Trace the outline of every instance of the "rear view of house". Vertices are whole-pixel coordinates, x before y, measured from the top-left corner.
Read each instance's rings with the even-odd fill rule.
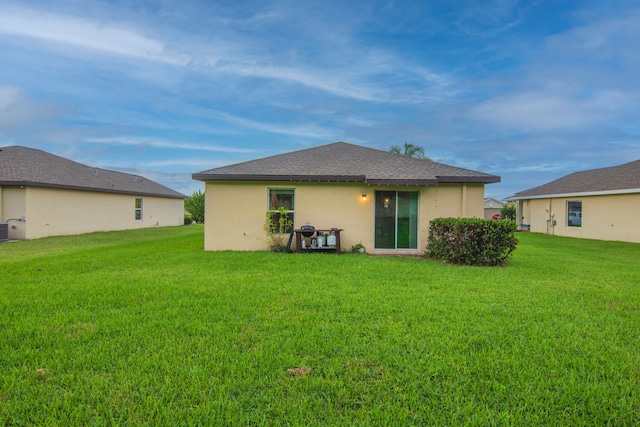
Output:
[[[640,210],[640,160],[618,166],[577,172],[534,188],[517,193],[509,199],[517,202],[517,217],[519,225],[525,224],[530,226],[530,231],[556,235],[603,240],[614,240],[640,243],[640,222],[637,217]]]
[[[296,229],[308,224],[318,229],[342,228],[341,245],[344,250],[361,243],[369,253],[421,253],[425,250],[430,220],[439,217],[483,217],[484,184],[499,182],[500,177],[425,160],[409,157],[342,142],[330,144],[194,173],[193,178],[205,182],[205,250],[267,250],[266,234],[264,227],[266,212],[283,206]]]
[[[50,236],[78,234],[92,232],[179,225],[183,223],[184,207],[184,195],[155,182],[140,176],[91,167],[39,150],[18,146],[0,148],[0,222],[8,233],[7,238],[13,240],[32,239]]]

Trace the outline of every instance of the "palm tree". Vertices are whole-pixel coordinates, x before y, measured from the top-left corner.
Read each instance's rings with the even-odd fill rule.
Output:
[[[397,145],[392,146],[389,150],[389,152],[407,156],[421,159],[430,160],[429,158],[425,156],[424,149],[422,146],[418,146],[411,143],[404,143],[404,148]]]

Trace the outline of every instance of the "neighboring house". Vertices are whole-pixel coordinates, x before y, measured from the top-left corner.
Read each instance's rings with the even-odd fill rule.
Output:
[[[140,176],[91,167],[39,150],[18,146],[0,147],[0,222],[7,222],[8,238],[12,240],[33,239],[49,236],[79,234],[91,232],[178,225],[183,224],[185,196],[160,184]]]
[[[640,159],[623,165],[574,173],[540,186],[517,193],[509,199],[517,202],[517,220],[519,225],[529,225],[532,232],[537,232],[565,236],[603,240],[616,240],[640,243],[640,223],[639,219],[640,205]]]
[[[500,177],[342,142],[330,144],[213,169],[193,174],[193,179],[205,181],[205,250],[267,250],[267,237],[264,228],[266,212],[284,205],[296,228],[309,224],[318,229],[340,228],[344,230],[341,234],[341,247],[347,250],[361,242],[369,253],[421,253],[425,250],[430,220],[439,217],[483,217],[484,186],[488,183],[500,182]]]
[[[484,198],[484,219],[491,220],[493,216],[501,213],[501,209],[504,205],[504,203],[496,199],[492,198]]]

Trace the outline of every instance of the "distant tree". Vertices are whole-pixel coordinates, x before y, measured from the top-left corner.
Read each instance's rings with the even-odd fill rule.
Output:
[[[501,218],[504,219],[516,220],[516,204],[510,201],[506,204],[500,209]]]
[[[411,143],[404,143],[403,148],[397,145],[393,145],[389,150],[389,152],[407,156],[421,159],[430,160],[429,158],[425,156],[424,148],[422,146],[418,146]]]
[[[197,190],[189,197],[185,199],[184,206],[185,210],[191,214],[193,220],[199,223],[204,223],[205,202],[205,198],[204,194],[201,190]]]

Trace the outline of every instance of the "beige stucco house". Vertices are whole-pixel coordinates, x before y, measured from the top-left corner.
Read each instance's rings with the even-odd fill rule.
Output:
[[[91,167],[39,150],[18,146],[0,147],[0,233],[5,232],[10,240],[34,239],[49,236],[79,234],[91,232],[180,225],[184,222],[184,195],[155,182],[140,176]]]
[[[540,186],[517,193],[509,199],[517,202],[517,217],[519,225],[536,232],[562,236],[603,240],[614,240],[640,243],[640,223],[639,219],[640,205],[640,159],[623,165],[574,173]]]
[[[484,185],[500,181],[500,177],[429,161],[413,158],[342,142],[330,144],[194,173],[192,178],[205,182],[205,250],[266,250],[268,246],[264,228],[266,212],[284,205],[296,229],[308,223],[318,229],[338,228],[344,230],[341,234],[341,247],[346,251],[359,242],[370,253],[422,253],[426,246],[430,220],[439,217],[484,217]]]

